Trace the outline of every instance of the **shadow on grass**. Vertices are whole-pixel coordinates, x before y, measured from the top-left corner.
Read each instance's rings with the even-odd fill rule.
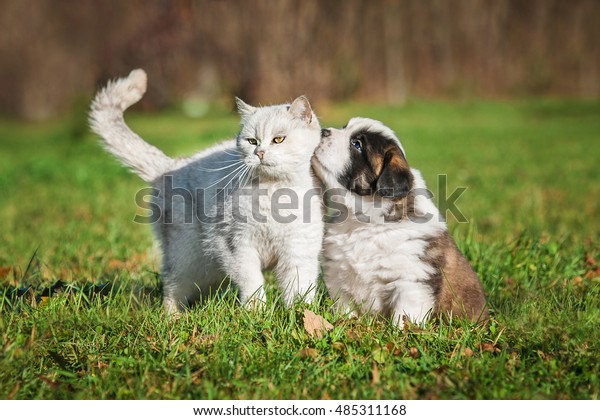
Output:
[[[93,283],[89,282],[76,285],[64,283],[61,279],[49,286],[36,288],[32,286],[23,287],[9,286],[0,289],[0,299],[3,304],[2,306],[16,307],[20,304],[29,304],[33,306],[44,305],[48,303],[50,299],[60,296],[64,296],[68,298],[77,298],[88,304],[94,303],[110,303],[117,295],[130,292],[140,302],[152,302],[161,299],[162,295],[162,288],[160,283],[156,286],[144,286],[127,284],[120,282]]]

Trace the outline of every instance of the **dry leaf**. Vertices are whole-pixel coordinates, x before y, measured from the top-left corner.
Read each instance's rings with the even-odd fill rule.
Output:
[[[48,297],[50,296],[42,296],[40,300],[40,304],[39,304],[41,308],[42,308],[46,307],[49,303],[50,298]]]
[[[344,343],[340,342],[335,342],[332,344],[332,348],[338,351],[342,351],[341,352],[345,351],[346,347]]]
[[[109,270],[116,270],[121,269],[126,267],[126,262],[116,259],[112,259],[108,261],[107,266]]]
[[[494,345],[488,343],[484,343],[482,346],[482,349],[483,351],[492,352],[492,353],[495,352],[496,349]]]
[[[373,364],[372,373],[372,379],[371,383],[372,385],[376,385],[380,383],[380,377],[379,370],[377,366],[377,363],[374,362]]]
[[[298,353],[299,358],[317,358],[319,354],[318,350],[317,350],[313,348],[303,348],[305,349],[301,349]]]
[[[16,385],[15,386],[12,390],[7,396],[6,399],[8,400],[12,400],[15,396],[19,390],[21,385],[21,381],[17,381]]]
[[[349,341],[355,341],[359,339],[360,338],[357,332],[351,329],[350,329],[346,331],[346,337],[347,337]]]
[[[589,267],[596,267],[598,265],[595,259],[591,256],[587,256],[586,261],[586,265]]]
[[[322,317],[307,309],[304,309],[304,316],[303,320],[305,329],[309,335],[315,338],[321,338],[325,332],[330,330],[334,328],[333,325],[326,320]]]
[[[536,350],[536,352],[540,358],[541,358],[545,361],[549,361],[550,360],[550,356],[546,355],[543,351],[540,350]]]
[[[410,357],[415,358],[415,359],[419,357],[419,352],[417,348],[416,347],[412,347],[409,349],[409,353]]]
[[[474,353],[469,347],[465,347],[462,353],[462,354],[467,357],[471,357],[475,354]]]
[[[97,366],[98,370],[104,371],[105,370],[110,366],[109,364],[103,361],[99,360],[97,362]]]
[[[1,266],[0,269],[0,279],[3,279],[8,277],[12,270],[12,267],[8,266]]]
[[[59,382],[56,381],[46,376],[40,375],[38,378],[48,385],[52,390],[56,390],[59,386]]]

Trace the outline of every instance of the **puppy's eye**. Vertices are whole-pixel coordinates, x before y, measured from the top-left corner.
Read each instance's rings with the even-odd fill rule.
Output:
[[[277,136],[273,138],[273,143],[279,144],[283,142],[284,141],[286,137],[284,136]]]
[[[258,141],[256,139],[252,138],[248,138],[246,139],[249,143],[249,144],[253,145],[257,145],[258,143]]]
[[[360,152],[364,151],[363,150],[362,144],[360,140],[356,139],[351,139],[351,144],[354,148]]]

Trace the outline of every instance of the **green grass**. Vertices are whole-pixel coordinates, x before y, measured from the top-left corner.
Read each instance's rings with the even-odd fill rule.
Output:
[[[106,155],[86,131],[83,117],[76,115],[72,120],[34,125],[0,121],[0,398],[364,398],[408,399],[413,398],[553,398],[596,399],[600,397],[600,252],[599,248],[600,180],[600,104],[552,100],[520,102],[414,102],[402,107],[356,104],[323,107],[319,112],[324,126],[340,126],[356,114],[380,119],[392,127],[402,139],[410,163],[421,170],[436,198],[440,193],[437,174],[447,174],[449,195],[458,187],[469,187],[456,203],[470,223],[458,223],[452,215],[447,218],[454,237],[484,283],[492,313],[490,324],[484,327],[457,320],[432,320],[422,329],[399,330],[386,322],[368,317],[348,321],[334,312],[323,290],[309,308],[335,325],[323,338],[313,338],[303,329],[303,306],[285,310],[272,290],[264,313],[240,309],[231,293],[204,303],[175,321],[162,313],[158,268],[149,227],[131,221],[138,211],[133,194],[145,184]],[[203,119],[189,120],[177,112],[128,116],[128,121],[144,138],[173,155],[186,154],[234,134],[239,126],[236,116],[215,109]]]

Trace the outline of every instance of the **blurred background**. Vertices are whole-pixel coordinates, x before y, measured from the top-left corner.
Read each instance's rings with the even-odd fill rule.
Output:
[[[239,126],[233,99],[235,95],[254,105],[282,103],[306,93],[325,127],[344,125],[353,115],[380,119],[399,134],[412,165],[422,171],[438,205],[444,210],[444,199],[458,188],[469,187],[457,203],[468,223],[457,223],[457,218],[447,214],[451,230],[462,246],[467,238],[494,246],[528,233],[535,238],[551,237],[577,244],[590,238],[595,245],[600,237],[600,202],[589,197],[600,197],[600,0],[591,0],[177,0],[0,0],[0,285],[3,267],[15,267],[11,273],[25,272],[35,258],[40,260],[40,279],[102,279],[126,263],[150,264],[151,230],[131,222],[140,209],[134,203],[135,192],[146,185],[100,148],[87,123],[87,111],[93,94],[109,80],[141,67],[149,73],[149,91],[125,117],[133,130],[171,156],[188,155],[218,141],[234,136]],[[437,176],[448,173],[447,185]],[[131,269],[143,278],[145,271]]]
[[[0,0],[0,398],[451,398],[548,399],[597,399],[600,394],[600,0]],[[226,138],[234,138],[240,120],[234,111],[234,95],[256,106],[288,101],[301,94],[308,95],[324,127],[340,127],[355,115],[380,119],[401,137],[410,165],[421,171],[460,249],[483,281],[494,320],[489,329],[446,328],[388,335],[391,329],[352,321],[347,338],[337,333],[317,342],[300,338],[304,333],[293,328],[300,312],[266,312],[264,319],[211,304],[176,324],[161,322],[160,256],[149,226],[133,222],[148,210],[134,200],[137,192],[148,186],[99,146],[89,129],[87,111],[93,94],[112,77],[124,76],[136,67],[148,71],[150,89],[142,100],[125,115],[127,123],[141,137],[171,156],[188,155]],[[292,339],[280,346],[279,337],[291,331]],[[335,335],[344,349],[327,345]],[[323,314],[331,313],[328,302],[321,306]]]
[[[204,104],[222,101],[230,105],[234,94],[254,104],[279,103],[303,93],[317,103],[355,100],[400,105],[411,97],[441,98],[554,96],[597,99],[600,95],[600,2],[596,0],[344,0],[303,1],[299,0],[103,0],[0,0],[0,114],[28,120],[42,120],[67,115],[76,105],[87,102],[97,87],[109,79],[141,66],[149,72],[150,89],[141,107],[158,109],[182,102],[190,114],[202,113]]]

